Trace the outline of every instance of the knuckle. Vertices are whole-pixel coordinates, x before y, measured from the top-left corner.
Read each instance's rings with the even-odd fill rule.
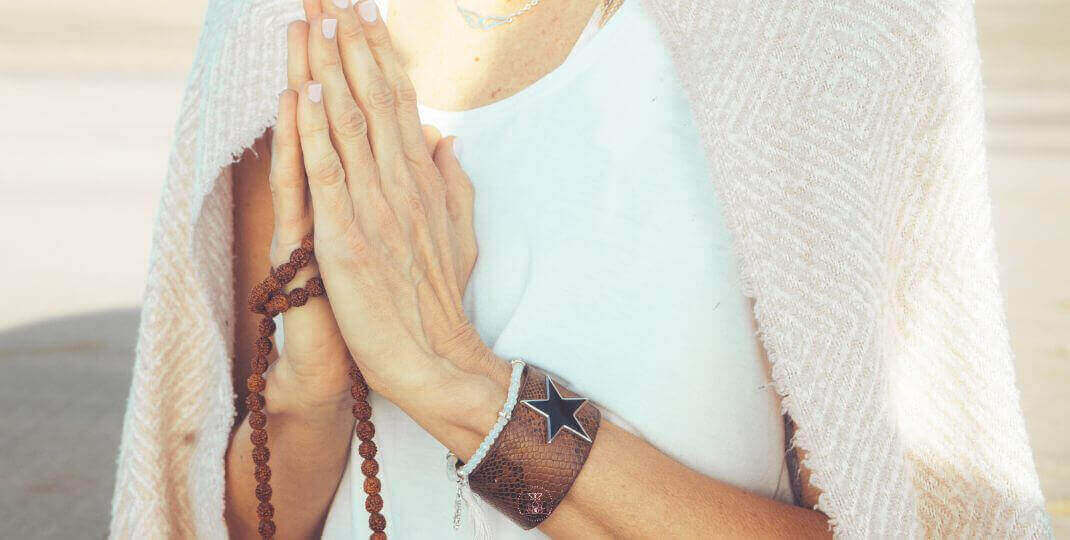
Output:
[[[338,37],[344,42],[359,42],[358,40],[365,40],[365,34],[361,24],[350,24],[340,25],[338,29]]]
[[[326,185],[333,184],[344,181],[344,172],[338,160],[334,156],[326,155],[314,160],[308,168],[308,173],[311,181]]]
[[[392,110],[395,105],[395,96],[393,90],[385,81],[380,78],[375,78],[370,84],[368,95],[368,106],[376,110],[381,111]]]
[[[366,34],[366,39],[369,46],[376,49],[381,49],[393,46],[392,45],[389,36],[385,31],[371,31]]]
[[[353,107],[341,115],[334,127],[336,132],[342,137],[353,138],[365,137],[368,133],[368,127],[366,119],[363,113],[357,107]]]
[[[395,80],[393,85],[395,89],[396,100],[399,105],[415,105],[418,100],[415,88],[409,78],[405,75],[401,75]]]

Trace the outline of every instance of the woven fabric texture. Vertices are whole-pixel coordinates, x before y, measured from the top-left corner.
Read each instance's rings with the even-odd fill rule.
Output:
[[[981,75],[971,1],[786,0],[643,0],[668,44],[700,129],[745,283],[785,409],[799,426],[794,443],[807,450],[813,483],[823,491],[818,505],[844,537],[906,536],[1048,537],[1052,534],[1021,413],[997,273],[987,181]],[[302,14],[297,0],[212,0],[174,134],[173,149],[157,216],[133,378],[119,455],[111,532],[113,538],[224,538],[224,455],[235,416],[231,381],[233,305],[231,162],[274,122],[277,92],[285,86],[285,25]]]

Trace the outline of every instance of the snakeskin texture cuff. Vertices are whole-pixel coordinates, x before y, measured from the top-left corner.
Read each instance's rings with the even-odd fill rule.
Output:
[[[594,404],[570,391],[539,369],[528,364],[524,369],[517,403],[508,422],[486,455],[467,478],[473,491],[526,530],[537,526],[553,512],[566,495],[587,459],[600,424],[601,414]]]

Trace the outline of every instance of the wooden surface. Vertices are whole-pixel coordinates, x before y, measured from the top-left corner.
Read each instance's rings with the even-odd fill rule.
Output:
[[[0,145],[5,164],[0,170],[0,230],[5,251],[0,267],[6,308],[0,314],[0,441],[0,536],[16,538],[100,538],[106,531],[115,455],[129,375],[137,306],[143,289],[153,214],[166,166],[170,134],[206,0],[0,2]],[[1070,538],[1070,275],[1070,35],[1070,0],[978,0],[976,9],[986,85],[990,174],[1002,275],[1025,415],[1057,536]]]

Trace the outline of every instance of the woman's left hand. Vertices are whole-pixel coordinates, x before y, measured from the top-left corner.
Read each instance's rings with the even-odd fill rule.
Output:
[[[441,389],[470,372],[496,377],[506,365],[484,345],[463,312],[461,298],[476,257],[472,218],[473,190],[452,149],[452,139],[445,139],[430,147],[418,117],[413,87],[401,65],[373,1],[341,8],[331,0],[305,3],[309,21],[307,48],[309,82],[292,86],[300,89],[299,96],[282,95],[279,114],[296,114],[300,143],[312,201],[316,259],[342,335],[370,387],[396,403],[415,393]],[[302,42],[290,38],[290,61],[300,61]]]

